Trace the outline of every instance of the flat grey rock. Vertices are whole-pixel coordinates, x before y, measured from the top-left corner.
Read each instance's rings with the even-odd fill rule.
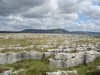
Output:
[[[73,74],[78,75],[78,72],[75,70],[71,71],[63,71],[51,72],[47,72],[46,75],[66,75]]]
[[[25,52],[11,53],[0,53],[0,64],[11,64],[18,61],[25,59],[42,59],[43,55],[43,53],[34,51],[29,51],[31,52]]]

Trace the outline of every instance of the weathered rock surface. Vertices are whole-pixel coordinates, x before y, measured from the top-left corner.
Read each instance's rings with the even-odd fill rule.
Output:
[[[43,55],[44,54],[39,52],[33,51],[29,52],[25,52],[13,53],[0,53],[0,64],[10,64],[15,62],[18,61],[25,59],[42,59]]]
[[[15,74],[15,75],[23,71],[24,71],[24,69],[20,69],[18,70],[17,70],[11,73],[11,74]]]
[[[63,71],[51,72],[47,72],[46,75],[72,75],[70,74],[78,75],[78,72],[75,70],[71,71]]]
[[[100,66],[96,66],[96,69],[100,69]]]
[[[55,57],[54,58],[50,58],[49,60],[49,64],[50,64],[57,67],[57,68],[61,68],[66,67],[66,68],[76,66],[80,64],[86,64],[93,61],[98,57],[100,56],[100,53],[96,51],[86,51],[86,52],[72,53],[61,53],[55,54]]]
[[[0,75],[8,75],[12,73],[12,70],[8,70],[8,71],[1,72]]]

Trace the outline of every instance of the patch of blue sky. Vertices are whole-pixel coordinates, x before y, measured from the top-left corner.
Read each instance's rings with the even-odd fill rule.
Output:
[[[98,2],[93,2],[94,5],[100,6],[100,1]]]
[[[84,22],[88,22],[89,19],[87,19],[89,18],[81,14],[78,14],[78,20],[77,18],[76,22],[80,22],[83,21]]]

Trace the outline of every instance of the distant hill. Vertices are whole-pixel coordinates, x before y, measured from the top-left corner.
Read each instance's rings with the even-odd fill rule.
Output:
[[[100,32],[94,32],[82,31],[74,31],[69,33],[76,34],[83,34],[94,35],[100,35]]]
[[[54,34],[52,33],[63,34],[69,34],[67,33],[72,34],[83,34],[96,35],[100,35],[100,32],[94,32],[80,31],[72,31],[72,32],[62,29],[50,29],[46,30],[40,29],[25,29],[21,31],[0,31],[0,33],[50,33]]]
[[[30,33],[71,33],[69,31],[62,29],[51,29],[47,30],[35,29],[25,29],[19,32]]]

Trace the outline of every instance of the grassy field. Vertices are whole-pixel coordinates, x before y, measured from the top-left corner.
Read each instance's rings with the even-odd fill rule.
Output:
[[[50,49],[55,49],[60,48],[58,47],[62,45],[66,46],[74,44],[80,45],[78,44],[91,44],[95,45],[95,44],[100,42],[100,37],[98,36],[79,35],[65,34],[0,34],[0,51],[1,53],[12,52],[26,51],[35,50],[40,52],[44,52],[49,50]],[[86,65],[80,65],[75,67],[69,68],[65,68],[59,69],[53,66],[49,65],[47,61],[48,61],[48,57],[47,59],[39,60],[24,60],[14,63],[15,64],[0,65],[0,72],[4,71],[9,69],[9,67],[13,69],[13,71],[17,71],[18,70],[23,69],[24,71],[18,73],[17,75],[45,75],[45,72],[53,72],[59,70],[66,70],[64,71],[71,70],[77,70],[79,74],[80,75],[98,75],[100,74],[100,70],[97,70],[96,67],[100,65],[100,58],[98,58],[93,62]],[[71,53],[75,53],[78,51],[74,50],[72,51],[69,52]]]
[[[3,53],[8,52],[12,52],[27,51],[34,50],[42,52],[48,51],[50,49],[55,49],[59,48],[60,45],[65,45],[65,46],[69,45],[71,46],[73,44],[81,45],[82,44],[88,44],[90,43],[95,45],[96,43],[100,42],[100,38],[96,36],[80,35],[64,34],[23,34],[25,33],[21,34],[12,34],[8,33],[10,34],[0,34],[0,52]]]
[[[15,37],[14,34],[9,34],[8,37],[10,37],[6,39],[4,38],[0,38],[0,48],[4,48],[5,49],[0,51],[0,52],[4,52],[2,53],[7,52],[18,52],[24,50],[22,51],[26,50],[24,51],[33,50],[34,50],[42,52],[49,50],[47,49],[52,49],[56,48],[62,43],[64,43],[62,42],[66,39],[65,38],[59,39],[61,37],[58,35],[54,36],[56,35],[48,35],[44,34],[46,35],[38,34],[32,34],[34,35],[30,34],[29,36],[29,34],[25,36],[25,34],[22,34],[21,37]],[[7,34],[3,35],[2,34],[0,35],[6,37]],[[16,34],[16,36],[21,36],[18,34]],[[12,49],[9,49],[9,46],[11,48],[12,46]],[[34,46],[35,47],[30,47],[30,46]],[[19,49],[17,49],[17,48],[21,48]],[[15,48],[16,48],[15,50],[14,48]]]

